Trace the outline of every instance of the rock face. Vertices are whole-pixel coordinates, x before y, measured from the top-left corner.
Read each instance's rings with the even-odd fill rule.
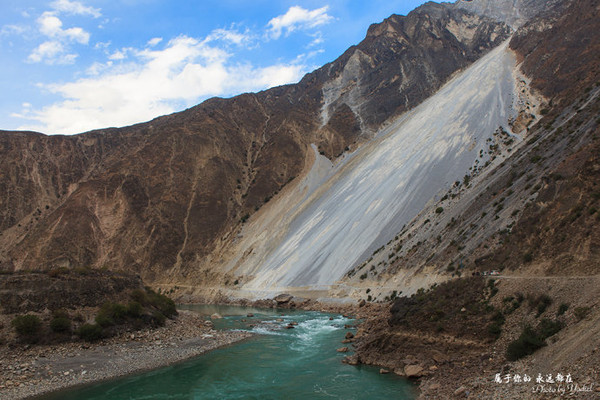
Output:
[[[145,281],[164,284],[182,282],[232,285],[235,278],[213,267],[214,263],[235,239],[241,224],[305,170],[313,142],[322,154],[332,159],[349,147],[358,146],[385,121],[417,105],[433,93],[456,71],[467,66],[508,36],[507,26],[447,5],[427,4],[406,17],[392,16],[380,24],[371,26],[364,41],[346,51],[339,59],[304,77],[299,83],[227,99],[214,98],[188,110],[129,127],[95,131],[73,136],[47,136],[31,132],[0,132],[0,269],[6,271],[29,269],[44,270],[54,267],[104,267],[139,273]]]
[[[0,313],[6,313],[11,314],[43,311],[44,309],[57,310],[64,308],[81,307],[96,307],[107,301],[116,301],[122,298],[129,299],[128,293],[136,289],[144,289],[140,277],[96,271],[73,272],[69,273],[64,271],[56,274],[37,273],[0,274]]]
[[[557,4],[566,0],[475,0],[458,0],[455,4],[457,7],[479,15],[483,15],[506,23],[516,28],[520,27],[527,21]]]

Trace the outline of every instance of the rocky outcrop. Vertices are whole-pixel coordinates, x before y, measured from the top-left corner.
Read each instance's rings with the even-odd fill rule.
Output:
[[[530,19],[560,3],[566,0],[458,0],[455,4],[457,7],[479,15],[484,15],[493,19],[505,22],[513,27],[518,28]]]
[[[26,273],[4,274],[0,275],[0,313],[11,314],[79,307],[97,307],[108,301],[128,300],[132,290],[143,289],[142,280],[137,276],[123,275],[105,272],[87,270],[69,273],[64,271],[57,273]]]

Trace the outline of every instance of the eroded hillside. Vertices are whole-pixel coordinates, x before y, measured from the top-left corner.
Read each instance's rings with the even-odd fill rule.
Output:
[[[190,282],[199,285],[228,283],[229,277],[213,268],[213,263],[235,238],[238,229],[284,187],[297,185],[296,178],[307,171],[312,153],[311,144],[331,160],[360,146],[388,119],[414,107],[432,94],[458,70],[464,68],[507,38],[509,29],[503,24],[447,6],[430,3],[404,17],[394,16],[370,28],[365,40],[347,51],[337,60],[306,76],[297,84],[227,99],[212,99],[188,110],[129,127],[106,129],[68,137],[19,132],[2,132],[0,136],[0,266],[2,270],[45,270],[54,267],[102,267],[139,273],[146,282]]]

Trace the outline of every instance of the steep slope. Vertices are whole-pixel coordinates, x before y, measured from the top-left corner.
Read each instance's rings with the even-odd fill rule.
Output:
[[[380,301],[394,300],[393,305],[360,328],[356,338],[357,355],[350,361],[382,365],[400,374],[417,371],[412,377],[420,381],[420,398],[453,398],[459,396],[512,399],[546,398],[535,390],[534,384],[496,384],[495,374],[536,372],[546,375],[568,370],[578,388],[588,385],[578,394],[583,398],[597,398],[598,362],[600,307],[597,292],[600,275],[599,210],[600,206],[600,72],[597,58],[600,28],[599,6],[596,0],[569,1],[565,9],[553,11],[528,22],[516,33],[510,44],[521,62],[520,69],[530,77],[532,86],[546,97],[539,122],[529,124],[527,140],[513,149],[497,167],[454,188],[436,204],[425,209],[366,265],[345,280],[347,285],[364,285],[359,297]],[[507,351],[511,343],[522,343],[526,325],[541,333],[542,348],[519,354],[524,358],[517,361]],[[497,269],[502,275],[489,279],[471,274]],[[369,267],[383,259],[391,259],[390,264],[371,271]],[[476,337],[467,337],[466,332],[482,332]],[[448,282],[430,286],[435,280]],[[506,140],[499,132],[500,145]],[[557,386],[550,384],[546,388],[557,390]],[[356,277],[364,272],[365,280]]]
[[[334,283],[352,266],[356,265],[395,236],[399,227],[411,220],[435,195],[446,191],[466,174],[489,160],[488,145],[498,127],[509,129],[509,120],[515,118],[519,110],[517,87],[514,72],[515,60],[505,42],[444,86],[439,92],[415,109],[387,126],[375,139],[330,169],[329,177],[315,192],[293,208],[289,204],[299,195],[292,193],[277,200],[288,203],[288,209],[294,210],[286,226],[271,230],[265,235],[257,235],[261,221],[252,224],[242,233],[247,239],[234,253],[249,255],[244,259],[238,259],[236,273],[252,279],[243,286],[242,290],[257,291],[254,295],[262,296],[267,292],[289,291],[296,287],[314,287],[321,288]],[[520,136],[514,135],[514,140],[521,140]]]
[[[519,82],[531,80],[531,85],[546,98],[540,106],[531,101],[528,112],[543,114],[543,118],[526,122],[517,117],[512,126],[527,126],[526,140],[520,142],[509,136],[507,131],[497,131],[488,148],[501,163],[472,173],[427,207],[370,260],[360,265],[348,274],[346,285],[364,288],[359,297],[366,298],[365,288],[379,288],[370,292],[371,297],[380,300],[396,291],[411,294],[421,287],[459,275],[480,271],[508,268],[530,274],[547,275],[598,274],[599,258],[597,236],[592,234],[597,228],[597,154],[599,91],[599,69],[595,57],[599,40],[598,34],[597,7],[590,1],[576,2],[564,13],[551,13],[522,26],[510,43],[521,60],[520,69],[532,77],[521,76]],[[557,38],[565,38],[555,47]]]
[[[283,188],[308,169],[312,155],[311,144],[331,160],[350,148],[354,149],[370,137],[383,122],[415,106],[432,94],[454,73],[470,64],[507,37],[509,29],[504,25],[448,6],[431,3],[405,17],[395,16],[370,28],[365,40],[342,55],[339,59],[308,75],[297,84],[227,99],[212,99],[186,111],[125,128],[100,130],[70,137],[55,136],[49,137],[35,133],[0,132],[0,165],[0,270],[42,270],[57,266],[90,266],[137,272],[147,281],[211,283],[217,281],[223,283],[229,279],[211,265],[232,242],[240,225]]]

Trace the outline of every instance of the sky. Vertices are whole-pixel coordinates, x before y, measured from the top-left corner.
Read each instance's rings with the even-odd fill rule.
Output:
[[[51,134],[73,134],[99,128],[125,126],[186,109],[214,96],[227,97],[299,81],[303,75],[335,59],[347,49],[363,39],[370,24],[380,22],[392,14],[406,14],[425,1],[419,0],[304,0],[46,0],[0,0],[0,88],[0,130],[30,130]]]

